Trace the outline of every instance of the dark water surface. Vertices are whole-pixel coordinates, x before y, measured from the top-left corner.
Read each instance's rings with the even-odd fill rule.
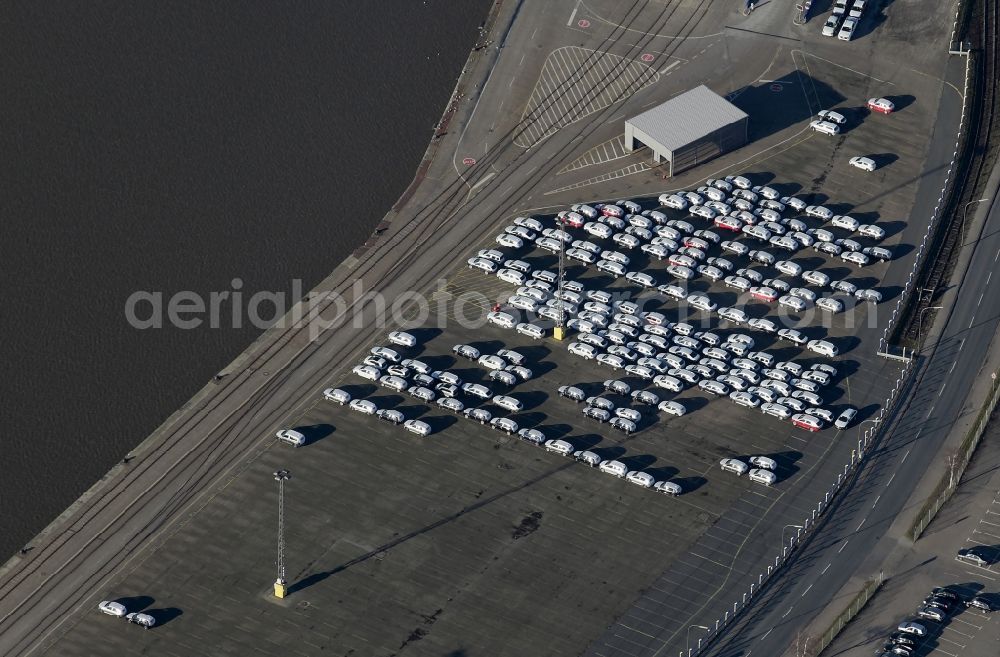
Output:
[[[125,300],[136,290],[209,293],[231,289],[231,280],[241,278],[244,292],[291,290],[294,278],[308,291],[364,240],[410,182],[485,17],[491,0],[432,0],[177,2],[30,2],[5,2],[0,13],[0,287],[2,293],[0,415],[0,561],[20,548],[260,334],[256,328],[135,330],[125,321]]]

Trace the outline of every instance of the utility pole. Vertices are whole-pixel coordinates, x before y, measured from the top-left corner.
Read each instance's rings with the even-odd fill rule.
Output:
[[[277,578],[274,584],[274,596],[280,599],[286,597],[287,593],[287,586],[285,578],[284,539],[284,483],[291,478],[289,470],[279,470],[273,473],[274,478],[278,483],[278,545]]]
[[[565,339],[566,330],[565,325],[565,314],[563,296],[564,275],[565,267],[565,243],[560,236],[559,240],[560,244],[558,271],[558,284],[557,298],[559,302],[558,309],[558,319],[554,331],[553,337],[557,340],[561,340]],[[562,222],[563,229],[568,227]]]

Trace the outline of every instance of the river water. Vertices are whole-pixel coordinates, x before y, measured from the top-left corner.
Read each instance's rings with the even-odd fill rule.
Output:
[[[126,302],[136,291],[160,292],[164,302],[183,290],[202,298],[240,286],[246,297],[259,290],[290,294],[297,278],[308,291],[367,237],[411,180],[491,4],[490,0],[242,1],[44,3],[32,0],[6,3],[0,19],[0,277],[2,281],[0,419],[3,472],[0,478],[0,561],[19,549],[259,335],[244,312],[236,323],[229,312],[220,313],[219,327],[136,329],[126,319]],[[135,306],[141,319],[152,318],[152,305]]]

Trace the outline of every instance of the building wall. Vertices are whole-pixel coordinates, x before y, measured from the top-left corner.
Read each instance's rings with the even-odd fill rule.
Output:
[[[747,120],[745,119],[724,127],[673,152],[671,158],[671,176],[708,161],[722,154],[743,146],[747,143]]]
[[[660,163],[661,161],[669,159],[667,150],[665,150],[647,134],[627,122],[625,123],[625,147],[626,151],[631,152],[643,147],[649,147],[652,152],[652,158],[654,163]]]

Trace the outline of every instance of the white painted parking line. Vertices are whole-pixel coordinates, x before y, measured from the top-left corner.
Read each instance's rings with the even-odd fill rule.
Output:
[[[972,531],[975,534],[981,534],[996,539],[1000,539],[999,535],[977,529],[976,529]]]
[[[572,25],[579,8],[582,0],[578,0],[567,22],[567,27]]]
[[[952,621],[973,627],[978,630],[981,630],[983,626],[976,625],[967,621],[960,617],[953,617]]]
[[[948,629],[953,632],[967,638],[974,638],[974,635],[964,633],[949,627]],[[962,645],[952,641],[950,642],[955,643],[958,645]],[[943,639],[943,636],[942,638],[943,640],[947,640],[948,639]]]
[[[676,60],[672,62],[667,66],[659,71],[660,74],[663,74],[669,71],[681,63],[679,60]]]

